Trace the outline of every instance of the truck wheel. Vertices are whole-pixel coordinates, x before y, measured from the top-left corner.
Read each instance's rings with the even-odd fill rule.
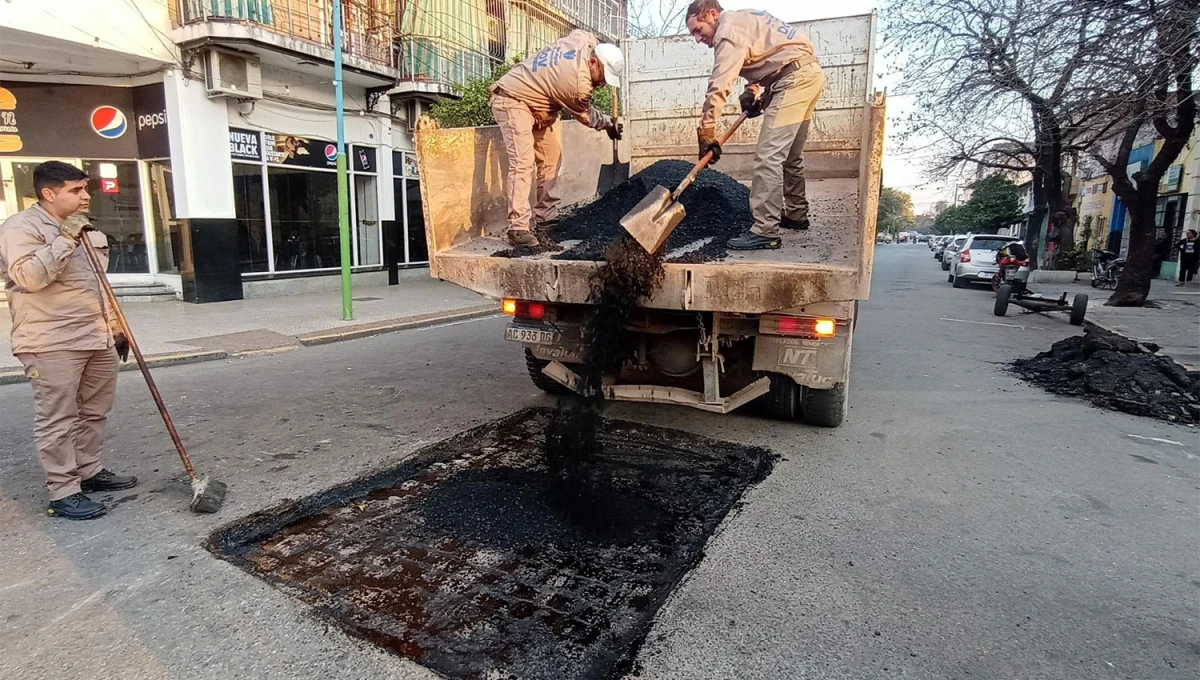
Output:
[[[530,377],[534,385],[548,394],[555,395],[563,395],[570,394],[570,390],[543,373],[542,369],[547,366],[550,362],[541,360],[535,357],[530,349],[524,348],[527,369]]]
[[[820,390],[812,389],[807,390],[802,403],[802,418],[805,423],[819,427],[835,428],[842,424],[844,417],[847,400],[847,389],[844,383],[838,385],[831,389]]]
[[[1009,305],[1009,301],[1012,293],[1012,287],[1008,283],[1000,286],[997,292],[993,310],[995,316],[1005,316]]]
[[[770,382],[770,391],[758,399],[759,408],[768,417],[779,420],[794,420],[800,417],[800,404],[803,388],[787,375],[772,373],[768,374]]]
[[[1079,326],[1083,325],[1084,320],[1087,309],[1089,297],[1085,294],[1078,294],[1074,297],[1069,319],[1069,323],[1074,326]]]

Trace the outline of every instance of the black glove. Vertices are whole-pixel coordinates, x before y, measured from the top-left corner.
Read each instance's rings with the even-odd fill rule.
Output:
[[[720,159],[721,153],[721,147],[716,138],[715,128],[710,128],[701,127],[697,129],[698,143],[698,158],[703,158],[705,154],[711,151],[713,155],[708,165],[713,165]]]
[[[739,101],[742,111],[746,114],[747,118],[754,118],[762,115],[764,107],[764,102],[758,97],[756,92],[750,88],[746,88],[740,96]]]
[[[123,363],[128,360],[129,350],[130,348],[128,340],[123,333],[116,333],[114,336],[114,348]]]
[[[623,124],[613,120],[605,130],[612,141],[618,141],[622,139],[623,129]]]

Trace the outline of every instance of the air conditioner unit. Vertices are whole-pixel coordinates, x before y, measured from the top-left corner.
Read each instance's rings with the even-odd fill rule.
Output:
[[[255,56],[222,49],[210,48],[205,52],[205,72],[207,93],[210,98],[219,97],[228,97],[240,99],[262,99],[262,80],[260,60]]]

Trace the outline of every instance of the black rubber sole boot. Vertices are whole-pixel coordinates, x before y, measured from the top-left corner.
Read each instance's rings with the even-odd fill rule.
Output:
[[[731,239],[727,241],[727,247],[734,250],[746,250],[777,249],[781,248],[782,243],[780,237],[767,237],[751,232],[745,234]]]
[[[93,477],[81,482],[81,491],[86,494],[129,489],[135,487],[138,481],[135,476],[127,475],[119,475],[107,469],[103,469]]]
[[[46,511],[48,516],[74,520],[88,520],[97,518],[106,514],[107,508],[102,504],[92,500],[81,492],[65,498],[50,502]]]

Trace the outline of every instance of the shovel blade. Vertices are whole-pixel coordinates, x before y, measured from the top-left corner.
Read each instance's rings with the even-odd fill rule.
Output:
[[[663,245],[671,232],[685,218],[686,212],[681,203],[671,200],[671,191],[659,185],[621,219],[620,224],[647,252],[654,253]]]

